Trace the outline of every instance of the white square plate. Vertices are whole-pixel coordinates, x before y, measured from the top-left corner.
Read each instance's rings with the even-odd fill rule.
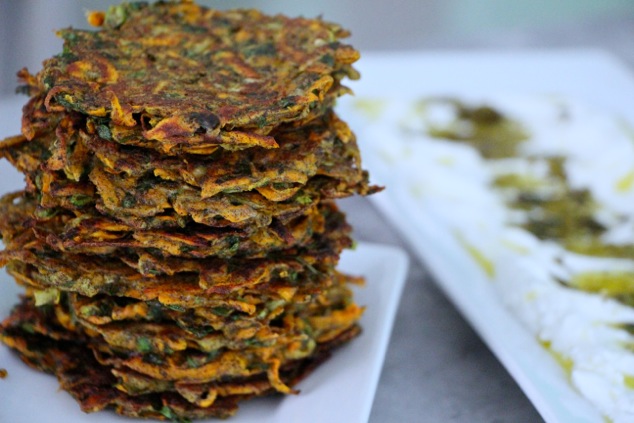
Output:
[[[355,250],[343,253],[339,268],[345,272],[366,277],[365,287],[355,288],[355,301],[367,308],[361,320],[363,331],[360,336],[336,351],[331,358],[318,368],[297,387],[302,391],[297,396],[256,399],[243,404],[235,417],[228,420],[237,423],[295,422],[314,423],[345,421],[349,423],[364,423],[368,420],[397,308],[407,273],[408,259],[405,253],[394,247],[360,243]],[[7,379],[0,379],[0,422],[27,423],[35,422],[42,423],[97,423],[130,422],[130,419],[120,417],[111,412],[84,414],[69,394],[59,390],[56,378],[30,369],[24,364],[5,345],[0,345],[0,368],[8,369]],[[20,125],[20,105],[26,101],[22,99],[0,102],[0,138],[18,133]],[[21,291],[3,269],[0,273],[0,319],[8,316]],[[13,170],[5,160],[0,160],[0,194],[21,189],[24,183],[21,175]]]

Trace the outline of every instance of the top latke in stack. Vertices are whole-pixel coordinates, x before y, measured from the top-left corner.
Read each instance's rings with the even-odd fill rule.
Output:
[[[332,110],[336,98],[348,90],[339,82],[344,77],[358,77],[352,66],[359,53],[338,40],[348,35],[341,27],[318,20],[270,17],[251,10],[219,12],[187,2],[128,3],[89,16],[89,21],[104,26],[100,31],[63,30],[64,53],[44,62],[44,69],[34,77],[25,70],[18,73],[30,98],[23,111],[22,134],[2,141],[0,154],[26,175],[26,190],[0,199],[0,232],[6,247],[0,254],[0,261],[26,290],[26,297],[0,328],[0,338],[32,366],[53,373],[87,412],[110,408],[129,416],[179,419],[230,416],[240,400],[273,392],[294,393],[292,386],[336,347],[358,334],[362,309],[354,303],[347,284],[356,280],[335,271],[341,251],[351,245],[348,225],[332,199],[375,191],[362,168],[354,135]]]

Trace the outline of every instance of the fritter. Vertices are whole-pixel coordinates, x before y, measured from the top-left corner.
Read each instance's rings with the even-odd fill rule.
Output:
[[[130,370],[155,380],[189,384],[218,383],[235,378],[243,378],[265,373],[272,387],[281,392],[290,393],[290,389],[280,379],[280,368],[290,362],[309,357],[314,354],[318,345],[332,341],[354,328],[363,310],[351,302],[351,292],[345,285],[349,280],[342,276],[336,284],[315,296],[303,305],[299,302],[292,302],[276,314],[275,320],[279,320],[281,324],[266,324],[266,318],[259,314],[260,327],[242,327],[236,332],[228,333],[209,328],[204,332],[202,327],[196,332],[188,331],[157,313],[151,316],[152,320],[128,322],[124,321],[94,324],[80,315],[91,314],[92,308],[87,311],[81,309],[87,306],[81,296],[74,294],[70,298],[65,294],[54,297],[37,291],[29,290],[23,306],[30,306],[30,331],[56,337],[57,330],[50,330],[51,324],[57,324],[65,330],[59,337],[68,337],[70,332],[80,334],[75,338],[82,339],[93,349],[100,364],[111,366],[123,371]],[[33,313],[49,313],[45,322],[37,316],[33,317]],[[38,304],[42,311],[33,308],[32,304]]]
[[[42,209],[37,207],[35,199],[27,195],[16,193],[0,197],[0,215],[5,217],[0,222],[0,234],[9,239],[27,228],[55,250],[78,254],[113,254],[133,251],[139,254],[150,251],[155,255],[194,258],[205,258],[212,255],[221,258],[229,258],[233,256],[256,257],[280,250],[307,245],[313,241],[314,235],[323,233],[328,229],[343,224],[344,216],[333,203],[321,202],[306,213],[295,218],[284,224],[274,219],[267,227],[225,228],[212,228],[202,225],[190,224],[185,228],[140,230],[87,209],[75,214],[59,209]]]
[[[319,175],[329,177],[353,186],[363,180],[359,152],[354,137],[347,126],[333,114],[329,114],[301,128],[283,128],[273,134],[280,148],[269,150],[259,148],[237,152],[220,150],[208,156],[166,157],[153,152],[121,147],[94,137],[87,139],[88,147],[99,160],[104,171],[119,174],[129,180],[137,181],[149,175],[166,180],[183,182],[201,189],[201,198],[207,198],[223,192],[228,193],[256,190],[271,201],[284,201],[293,196],[312,176]]]
[[[285,201],[271,201],[257,191],[222,193],[202,200],[200,189],[179,182],[163,180],[152,176],[139,182],[107,172],[102,167],[95,167],[90,173],[91,182],[77,182],[67,179],[63,173],[39,168],[27,175],[29,191],[39,196],[39,205],[46,209],[59,207],[73,211],[85,212],[96,207],[98,211],[130,226],[141,229],[184,226],[190,221],[213,227],[224,227],[245,228],[249,226],[261,227],[268,226],[276,219],[284,223],[305,214],[321,200],[341,198],[357,193],[368,194],[376,191],[376,187],[369,186],[367,172],[359,172],[360,179],[351,183],[326,176],[314,176],[298,190],[290,188],[294,195]],[[17,156],[15,162],[31,162],[30,158]],[[274,195],[289,190],[283,186]]]
[[[280,132],[281,147],[273,151],[258,149],[242,154],[235,152],[220,152],[209,157],[162,158],[158,155],[132,149],[122,149],[78,131],[79,135],[62,135],[63,129],[43,134],[32,140],[16,137],[5,140],[0,146],[0,156],[4,155],[21,171],[27,175],[27,190],[40,193],[40,205],[46,208],[60,207],[75,210],[96,206],[102,213],[117,217],[130,224],[173,211],[179,216],[193,218],[196,222],[212,226],[261,225],[270,223],[270,212],[285,214],[284,209],[301,213],[321,198],[340,198],[354,193],[369,194],[377,189],[368,185],[367,174],[360,167],[359,151],[349,128],[331,113],[321,124]]]
[[[332,274],[332,269],[337,253],[328,251],[318,254],[307,252],[297,254],[288,258],[274,259],[237,260],[228,262],[210,259],[206,263],[192,262],[192,271],[167,275],[145,275],[118,259],[64,254],[43,250],[36,251],[18,250],[1,252],[0,261],[7,266],[7,270],[19,283],[43,289],[54,288],[93,296],[101,293],[110,295],[137,298],[145,301],[156,300],[166,305],[183,306],[225,306],[253,313],[256,307],[238,294],[258,285],[260,294],[276,295],[278,299],[292,300],[305,277],[307,286],[313,283],[325,283]],[[229,292],[237,299],[231,299]],[[328,264],[327,255],[331,258]],[[201,273],[194,273],[194,269]]]
[[[367,174],[359,185],[349,186],[334,179],[318,176],[314,177],[294,195],[286,201],[272,202],[256,191],[221,194],[205,199],[201,199],[199,190],[173,181],[153,180],[146,190],[137,190],[131,181],[110,173],[94,168],[90,176],[95,185],[70,182],[66,179],[55,179],[50,173],[44,176],[42,185],[40,205],[45,208],[61,207],[68,210],[79,211],[95,208],[101,213],[135,228],[167,227],[184,226],[189,221],[212,227],[227,227],[240,228],[269,226],[275,220],[285,223],[305,214],[317,205],[318,201],[346,197],[363,190],[367,192]],[[95,186],[100,195],[91,195],[91,191]]]
[[[180,328],[196,337],[201,338],[212,332],[220,332],[229,338],[240,337],[250,333],[256,333],[266,325],[270,325],[282,315],[292,315],[317,316],[329,309],[351,304],[351,294],[346,284],[356,283],[356,279],[337,273],[330,283],[312,291],[308,290],[309,294],[304,293],[301,301],[295,302],[263,296],[251,314],[226,307],[198,307],[188,308],[164,305],[157,301],[141,301],[129,298],[100,295],[89,297],[74,293],[65,293],[72,316],[94,325],[103,325],[126,322],[173,322]],[[29,295],[35,297],[39,304],[59,301],[62,294],[49,289],[44,291],[28,290]],[[255,295],[255,291],[245,293],[247,295]],[[314,328],[310,330],[315,334]],[[307,287],[302,286],[302,291]]]
[[[212,257],[200,260],[174,258],[170,259],[154,258],[150,255],[121,257],[72,255],[55,251],[39,240],[27,229],[18,236],[13,235],[5,250],[0,253],[0,265],[7,265],[7,271],[14,276],[19,283],[43,289],[51,287],[80,293],[89,296],[105,293],[111,295],[131,297],[147,301],[157,300],[164,304],[187,306],[208,304],[212,306],[224,306],[223,295],[258,286],[283,298],[294,295],[294,289],[265,283],[269,281],[284,280],[291,284],[301,284],[302,280],[327,278],[331,276],[340,252],[352,244],[347,234],[349,229],[345,222],[339,222],[345,226],[339,229],[335,228],[316,237],[311,247],[285,250],[265,258],[249,259],[221,259]],[[249,310],[253,307],[241,300],[228,301],[230,307]]]
[[[178,373],[185,370],[192,360],[197,360],[198,365],[209,364],[216,361],[214,356],[224,351],[232,351],[232,357],[242,357],[253,366],[258,359],[262,365],[270,357],[275,357],[283,361],[305,357],[311,354],[317,342],[324,342],[339,335],[357,322],[363,312],[362,308],[351,302],[351,292],[340,286],[334,286],[304,303],[289,303],[276,312],[277,316],[274,320],[258,317],[257,324],[242,327],[236,331],[231,331],[231,325],[224,326],[222,330],[216,330],[209,326],[197,327],[195,332],[185,329],[175,322],[163,319],[140,321],[121,321],[101,324],[97,325],[79,317],[75,318],[74,323],[92,337],[99,337],[98,342],[105,342],[109,347],[103,346],[102,351],[118,355],[122,353],[136,355],[140,353],[168,356],[174,372],[175,381],[179,379]],[[197,376],[209,382],[223,376],[222,372]],[[337,297],[338,302],[328,305],[318,303],[322,298]],[[162,370],[165,375],[170,374],[170,367],[163,365]]]
[[[334,212],[327,214],[323,233],[313,233],[310,242],[303,247],[280,250],[259,258],[236,257],[229,259],[213,256],[197,259],[157,256],[157,250],[144,250],[138,252],[128,249],[121,252],[117,257],[105,256],[92,256],[64,253],[54,250],[48,243],[51,239],[41,227],[33,229],[20,213],[12,213],[14,209],[28,208],[28,201],[15,201],[23,198],[18,194],[6,196],[2,202],[7,218],[0,225],[0,231],[7,248],[0,253],[0,265],[11,262],[10,271],[18,273],[27,271],[27,264],[35,267],[39,284],[78,289],[87,295],[94,295],[101,290],[112,293],[119,289],[141,289],[145,284],[159,286],[177,282],[184,284],[195,283],[212,292],[227,292],[265,282],[271,278],[296,279],[298,273],[326,274],[331,272],[342,250],[352,244],[349,235],[350,229],[341,213]],[[172,283],[166,275],[176,275]]]
[[[122,175],[135,181],[151,175],[163,180],[180,181],[201,189],[201,197],[206,198],[221,192],[236,192],[256,189],[273,201],[281,201],[290,197],[312,176],[319,175],[332,177],[352,184],[362,179],[359,153],[354,136],[347,125],[330,110],[323,116],[304,126],[282,126],[272,133],[280,147],[272,150],[258,148],[245,151],[231,151],[219,150],[205,156],[185,155],[177,157],[166,156],[150,150],[122,146],[102,138],[94,127],[84,127],[83,120],[74,114],[68,114],[60,121],[58,114],[51,114],[51,126],[43,130],[41,120],[37,120],[39,128],[26,128],[25,133],[37,133],[37,136],[25,136],[23,146],[15,139],[8,139],[4,148],[0,143],[0,153],[5,150],[4,154],[22,171],[29,172],[36,170],[37,166],[24,166],[19,157],[24,155],[35,165],[38,157],[34,153],[39,152],[39,162],[45,162],[48,170],[63,170],[68,179],[79,181],[82,174],[87,174],[94,166],[88,154],[92,153],[105,171]],[[27,107],[39,107],[37,102],[31,101]]]
[[[123,4],[110,9],[103,18],[103,28],[99,31],[68,29],[58,32],[64,40],[64,52],[45,62],[42,71],[34,78],[24,74],[26,85],[36,84],[30,91],[41,90],[45,95],[45,106],[52,111],[73,110],[85,115],[97,125],[105,136],[123,143],[152,139],[158,150],[168,154],[180,149],[204,149],[213,145],[231,149],[255,146],[274,148],[277,144],[268,134],[281,123],[310,121],[310,117],[323,114],[320,105],[343,91],[339,82],[345,76],[356,78],[358,74],[349,66],[359,58],[359,52],[339,40],[350,34],[337,25],[318,20],[265,15],[253,10],[215,11],[190,3],[157,2]]]
[[[126,369],[115,369],[110,365],[105,365],[96,360],[89,338],[64,328],[51,313],[49,308],[35,307],[31,301],[25,300],[0,327],[0,339],[6,344],[18,351],[22,360],[34,368],[55,374],[58,378],[63,389],[67,390],[80,404],[83,411],[92,412],[110,408],[120,414],[132,417],[141,417],[161,419],[176,419],[218,417],[225,418],[235,414],[239,401],[258,395],[267,395],[277,391],[266,374],[248,378],[232,378],[218,383],[202,384],[163,382],[162,386],[155,380]],[[359,333],[358,326],[353,326],[335,339],[317,346],[315,353],[306,359],[294,360],[279,368],[279,383],[292,387],[313,368],[329,356],[330,351]]]

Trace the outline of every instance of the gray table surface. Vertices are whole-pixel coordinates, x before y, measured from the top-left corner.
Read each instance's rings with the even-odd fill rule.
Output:
[[[339,202],[354,228],[355,240],[395,245],[407,251],[411,259],[409,273],[396,318],[370,418],[369,423],[446,422],[538,422],[543,421],[519,387],[469,325],[438,288],[424,266],[397,233],[366,198],[352,198]]]

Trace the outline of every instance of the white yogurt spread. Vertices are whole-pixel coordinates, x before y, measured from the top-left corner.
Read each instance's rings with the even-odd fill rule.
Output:
[[[577,101],[553,96],[529,97],[500,96],[483,99],[459,99],[466,104],[486,104],[521,124],[530,138],[519,145],[519,154],[513,159],[485,160],[469,145],[431,137],[426,132],[431,128],[445,126],[454,119],[453,109],[442,103],[427,105],[423,111],[416,100],[356,99],[356,106],[349,110],[350,120],[362,147],[366,165],[378,182],[387,186],[391,196],[403,206],[419,211],[455,235],[472,253],[504,304],[563,367],[571,384],[608,419],[614,422],[634,422],[634,337],[621,325],[634,323],[634,308],[602,295],[571,288],[564,285],[574,275],[587,271],[634,272],[634,260],[585,256],[573,253],[552,241],[544,241],[518,226],[529,218],[525,211],[510,208],[507,204],[514,193],[492,187],[492,182],[497,176],[513,173],[535,181],[546,196],[559,188],[547,181],[548,169],[544,161],[530,157],[563,156],[568,183],[572,188],[589,190],[598,205],[595,215],[596,220],[608,228],[602,239],[613,244],[634,243],[634,131],[619,118],[605,114]]]

